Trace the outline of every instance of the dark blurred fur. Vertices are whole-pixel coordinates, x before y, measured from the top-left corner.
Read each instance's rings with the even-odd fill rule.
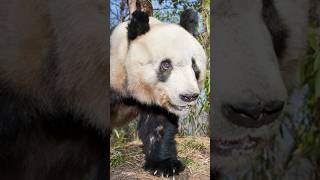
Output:
[[[187,9],[183,11],[180,16],[180,25],[183,27],[194,36],[197,36],[199,34],[198,30],[199,22],[199,18],[198,14],[195,10],[191,9]]]
[[[13,0],[2,2],[0,8],[0,32],[3,36],[0,41],[0,180],[7,180],[50,180],[63,179],[67,180],[106,179],[108,175],[107,151],[108,147],[107,95],[108,77],[108,59],[106,41],[106,2],[102,0],[85,0],[81,1],[75,0],[51,0],[47,1],[35,0]]]

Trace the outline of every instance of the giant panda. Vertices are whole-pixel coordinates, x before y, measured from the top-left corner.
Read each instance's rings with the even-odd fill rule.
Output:
[[[184,165],[178,160],[174,137],[177,132],[178,124],[178,120],[181,115],[187,114],[199,95],[203,83],[205,79],[206,69],[206,55],[204,49],[192,34],[179,25],[163,23],[141,11],[135,11],[130,21],[119,24],[113,31],[110,38],[110,85],[112,94],[111,105],[111,121],[112,127],[118,127],[133,119],[139,115],[138,129],[138,133],[144,145],[145,160],[144,169],[154,175],[159,176],[170,176],[175,175],[184,170]]]

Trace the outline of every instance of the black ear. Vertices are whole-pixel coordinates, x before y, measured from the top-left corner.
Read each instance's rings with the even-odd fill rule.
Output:
[[[149,26],[149,18],[148,14],[139,10],[136,11],[132,13],[132,17],[129,24],[128,25],[128,38],[129,40],[133,40],[140,35],[144,34],[149,31],[150,27]]]
[[[199,18],[198,13],[194,10],[189,8],[183,11],[180,16],[180,25],[190,33],[194,36],[197,36],[199,33],[197,28],[199,24]]]

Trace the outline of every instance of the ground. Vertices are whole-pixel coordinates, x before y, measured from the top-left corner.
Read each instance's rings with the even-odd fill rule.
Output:
[[[186,136],[184,137],[177,137],[176,139],[178,147],[178,155],[180,159],[186,165],[186,169],[181,173],[177,176],[168,178],[160,177],[155,177],[144,171],[142,167],[144,163],[144,156],[142,152],[142,143],[138,140],[137,140],[117,146],[111,147],[111,180],[130,180],[134,179],[139,180],[174,179],[177,180],[189,180],[193,179],[210,180],[210,141],[208,137],[200,137]]]

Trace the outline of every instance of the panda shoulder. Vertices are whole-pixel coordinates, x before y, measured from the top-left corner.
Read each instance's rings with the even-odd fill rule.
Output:
[[[119,24],[112,30],[110,38],[111,42],[117,42],[113,40],[118,40],[122,38],[122,37],[126,37],[127,31],[128,22],[124,22]]]
[[[156,18],[152,17],[149,17],[149,23],[151,26],[154,25],[158,24],[162,24],[162,22]]]

